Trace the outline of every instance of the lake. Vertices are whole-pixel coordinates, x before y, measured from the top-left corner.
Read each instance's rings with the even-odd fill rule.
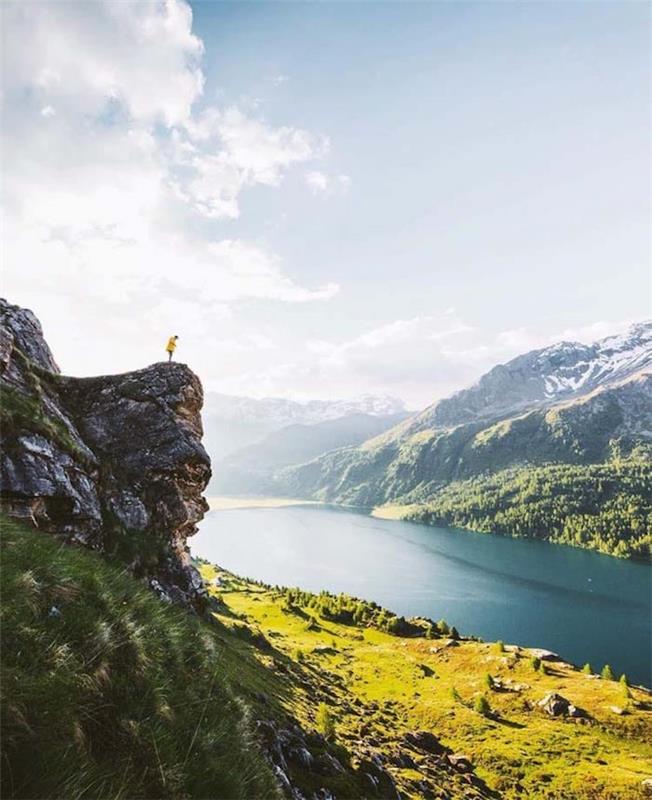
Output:
[[[238,574],[274,584],[345,593],[375,601],[401,615],[420,615],[446,620],[464,634],[553,650],[575,664],[591,663],[595,671],[608,662],[617,673],[626,672],[632,681],[651,686],[652,623],[652,570],[649,566],[563,546],[379,519],[334,508],[315,506],[295,506],[282,508],[253,508],[211,511],[202,522],[199,533],[189,541],[193,553]]]

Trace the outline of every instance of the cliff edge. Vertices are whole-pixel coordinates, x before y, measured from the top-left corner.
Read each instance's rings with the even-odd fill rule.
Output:
[[[34,313],[0,299],[0,378],[3,450],[0,459],[0,505],[5,513],[51,533],[124,561],[138,575],[146,577],[153,588],[168,599],[196,606],[203,605],[205,594],[201,578],[191,564],[186,539],[193,534],[208,507],[202,493],[211,475],[210,460],[201,443],[203,390],[199,379],[187,366],[177,363],[158,363],[141,370],[113,376],[75,378],[61,375]]]

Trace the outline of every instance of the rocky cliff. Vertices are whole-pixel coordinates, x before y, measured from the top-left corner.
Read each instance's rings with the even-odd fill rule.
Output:
[[[3,447],[0,462],[0,499],[3,511],[39,528],[125,561],[136,574],[147,578],[153,587],[169,599],[201,607],[205,593],[201,579],[191,564],[186,539],[193,534],[208,506],[201,494],[210,477],[210,460],[202,445],[201,411],[203,396],[200,380],[185,364],[159,363],[138,371],[112,376],[76,378],[61,375],[34,313],[0,300],[0,375]]]

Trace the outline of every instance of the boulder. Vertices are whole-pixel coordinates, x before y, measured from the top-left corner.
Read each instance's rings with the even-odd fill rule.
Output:
[[[344,773],[345,770],[341,763],[333,756],[330,753],[326,752],[315,758],[315,766],[318,772],[325,775],[335,775]]]
[[[585,711],[572,704],[564,697],[556,693],[547,693],[536,705],[552,717],[567,716],[573,718],[585,718],[587,715]]]
[[[360,760],[358,771],[368,778],[371,778],[376,790],[377,795],[388,800],[400,800],[400,796],[393,779],[389,772],[379,765],[376,759],[365,759]]]
[[[544,649],[538,648],[530,648],[529,652],[531,656],[538,658],[542,661],[557,662],[562,661],[561,657],[557,654],[552,651]]]
[[[455,754],[451,754],[447,756],[449,763],[458,771],[464,773],[469,773],[473,771],[472,763],[469,757],[461,753],[457,753]]]
[[[438,754],[444,753],[446,749],[440,742],[438,738],[431,732],[421,730],[406,733],[403,738],[406,744],[429,753]]]

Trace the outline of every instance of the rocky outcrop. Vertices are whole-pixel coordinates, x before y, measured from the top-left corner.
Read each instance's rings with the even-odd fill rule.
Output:
[[[61,375],[35,316],[29,311],[0,300],[0,380],[2,391],[2,423],[3,449],[0,464],[0,498],[4,512],[27,521],[36,527],[122,559],[166,598],[202,606],[204,595],[202,581],[191,564],[186,541],[207,509],[202,493],[210,477],[210,459],[201,444],[202,428],[200,412],[203,398],[201,382],[185,364],[161,363],[127,374],[78,379]]]

